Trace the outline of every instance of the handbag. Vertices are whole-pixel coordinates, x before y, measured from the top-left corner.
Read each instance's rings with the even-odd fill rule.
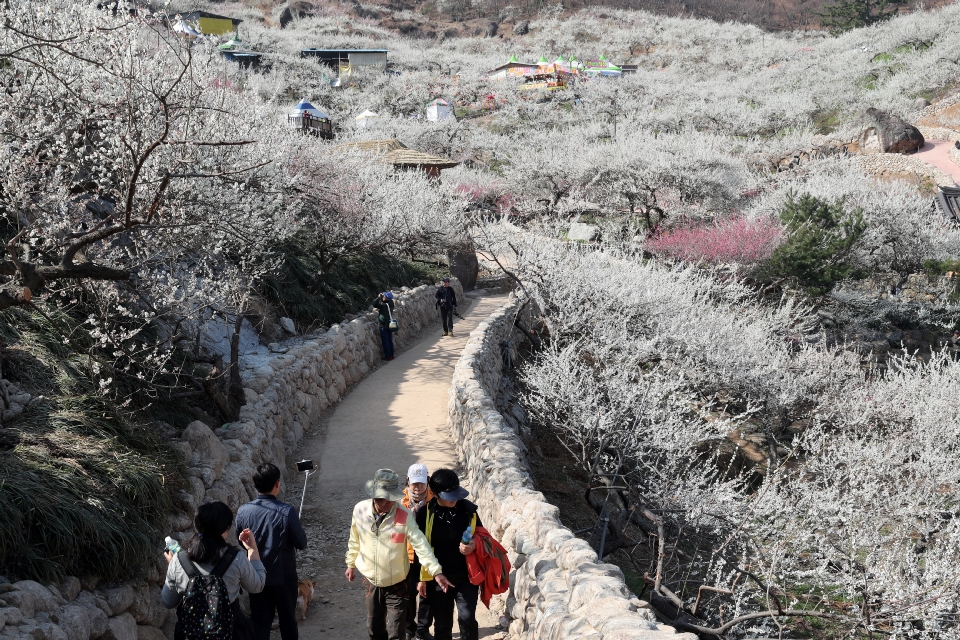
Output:
[[[387,309],[389,318],[388,328],[390,332],[398,332],[399,328],[397,320],[393,317],[390,305],[386,304]]]
[[[233,633],[233,640],[255,640],[255,634],[251,620],[244,614],[240,606],[239,597],[230,604],[233,611],[234,624]]]

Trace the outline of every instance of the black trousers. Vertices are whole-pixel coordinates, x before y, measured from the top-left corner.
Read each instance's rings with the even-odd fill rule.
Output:
[[[429,582],[428,594],[430,601],[431,612],[434,618],[434,640],[452,640],[454,606],[457,611],[461,640],[479,640],[479,627],[476,617],[476,611],[479,594],[479,586],[471,584],[468,580],[464,580],[462,584],[445,592],[436,585],[436,581]]]
[[[454,317],[453,312],[453,308],[448,308],[441,304],[440,309],[443,328],[444,332],[453,331],[453,321]]]
[[[250,594],[251,622],[253,626],[256,640],[269,640],[275,611],[279,619],[279,627],[282,640],[298,640],[298,624],[296,618],[296,605],[298,594],[297,579],[278,585],[266,585],[260,594]]]
[[[419,632],[424,637],[428,631],[433,621],[430,609],[430,602],[428,598],[419,597],[419,608],[417,602],[417,587],[419,580],[419,571],[417,567],[411,565],[407,580],[410,597],[406,623],[406,630],[408,636],[414,635]]]
[[[369,583],[366,597],[367,619],[368,632],[370,640],[405,640],[405,627],[407,611],[409,604],[408,582],[404,580],[394,585],[386,587],[376,587]]]

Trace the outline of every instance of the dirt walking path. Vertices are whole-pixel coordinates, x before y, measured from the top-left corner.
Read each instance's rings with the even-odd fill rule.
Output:
[[[960,186],[960,167],[950,158],[948,153],[953,144],[952,142],[939,140],[928,140],[921,149],[917,152],[916,157],[937,168],[945,172]]]
[[[353,505],[365,497],[364,484],[380,468],[392,468],[403,478],[410,463],[424,462],[432,472],[441,466],[456,468],[456,452],[450,436],[447,415],[448,391],[455,365],[471,331],[506,299],[502,295],[477,298],[454,327],[455,338],[443,337],[439,323],[414,345],[361,381],[301,443],[299,456],[319,463],[320,471],[309,478],[303,519],[309,540],[308,550],[299,556],[299,576],[318,581],[318,590],[306,620],[300,622],[300,639],[311,640],[322,637],[355,640],[367,639],[363,587],[360,582],[348,583],[343,576],[345,554]],[[478,608],[482,639],[498,634],[495,621],[481,603]],[[298,504],[303,482],[290,482],[286,501]]]

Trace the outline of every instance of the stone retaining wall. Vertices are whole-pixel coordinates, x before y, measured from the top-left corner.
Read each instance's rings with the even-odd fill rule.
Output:
[[[514,297],[473,331],[457,365],[450,392],[449,416],[460,461],[465,469],[470,489],[480,507],[483,522],[510,553],[513,568],[510,593],[499,604],[511,620],[507,637],[518,640],[696,640],[694,633],[677,634],[673,628],[659,623],[651,608],[628,590],[619,567],[601,562],[589,544],[560,523],[558,507],[548,503],[541,492],[536,491],[524,458],[524,447],[517,433],[496,409],[495,397],[500,384],[503,348],[514,332],[514,320],[523,303]]]
[[[942,170],[915,157],[891,153],[877,153],[856,156],[856,161],[865,172],[880,175],[887,173],[902,173],[907,172],[930,178],[939,186],[957,186],[952,177]]]
[[[168,532],[181,542],[190,537],[197,505],[219,499],[234,509],[257,495],[251,481],[256,465],[270,461],[285,469],[301,438],[327,408],[332,405],[375,367],[381,357],[377,315],[371,311],[352,318],[320,334],[291,339],[275,350],[285,352],[242,361],[242,376],[247,400],[238,421],[214,430],[200,421],[189,424],[176,444],[185,457],[190,487],[177,495],[183,512],[168,516]],[[157,540],[158,564],[150,566],[141,580],[124,584],[103,584],[95,577],[69,577],[55,586],[29,581],[12,582],[0,575],[0,640],[172,640],[175,614],[164,609],[159,598],[166,564],[159,552],[163,541]],[[406,346],[426,328],[440,323],[434,305],[435,286],[427,285],[397,293],[395,315],[401,327],[394,340],[398,349]],[[454,280],[452,285],[462,297],[460,283]]]

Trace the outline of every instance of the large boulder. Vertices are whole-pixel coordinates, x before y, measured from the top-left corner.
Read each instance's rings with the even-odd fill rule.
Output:
[[[25,637],[31,640],[69,640],[66,632],[57,625],[50,623],[41,623],[35,624],[21,625],[18,629],[21,637]]]
[[[485,37],[493,37],[497,35],[499,25],[495,22],[491,21],[486,25],[484,33]]]
[[[133,616],[129,612],[125,612],[119,615],[108,619],[107,630],[103,637],[107,640],[137,640],[137,625]]]
[[[36,599],[30,591],[16,590],[3,594],[3,601],[8,605],[16,608],[20,610],[25,618],[33,618],[36,610]]]
[[[475,287],[479,273],[479,263],[476,254],[475,248],[471,241],[452,247],[447,251],[451,275],[459,280],[464,291],[472,291]]]
[[[69,640],[89,640],[93,629],[89,613],[87,608],[77,605],[68,605],[63,607],[57,615],[55,619],[58,624],[65,632]]]
[[[129,585],[124,584],[118,587],[104,590],[105,598],[113,614],[118,615],[130,608],[134,601],[135,594],[133,588]]]
[[[165,634],[158,628],[147,625],[138,625],[137,630],[137,640],[167,640]]]
[[[34,609],[37,611],[53,611],[58,605],[57,599],[51,591],[42,585],[34,581],[24,580],[13,584],[14,588],[23,592],[28,592],[32,594],[34,599]]]
[[[859,141],[861,150],[866,153],[873,152],[906,154],[915,153],[924,145],[925,141],[923,136],[918,129],[901,118],[875,108],[868,108],[864,115],[864,126]]]
[[[529,20],[522,20],[516,23],[513,28],[513,34],[519,36],[526,35],[529,31]]]
[[[160,599],[161,589],[156,585],[143,585],[136,591],[134,601],[129,610],[139,625],[148,625],[154,627],[161,627],[167,618],[167,610],[163,605]]]
[[[314,8],[312,4],[303,0],[292,0],[283,10],[279,17],[279,22],[282,29],[295,20],[312,15],[314,12]]]
[[[68,601],[73,601],[79,594],[81,590],[81,584],[79,579],[74,576],[68,576],[61,582],[59,590],[64,599]]]
[[[230,461],[229,453],[211,428],[201,421],[194,421],[188,425],[181,436],[182,440],[189,443],[192,451],[192,457],[189,462],[190,466],[210,469],[215,479],[219,479],[224,468]]]
[[[24,616],[22,611],[19,608],[10,606],[12,607],[0,607],[0,622],[6,625],[14,626],[19,625]]]

